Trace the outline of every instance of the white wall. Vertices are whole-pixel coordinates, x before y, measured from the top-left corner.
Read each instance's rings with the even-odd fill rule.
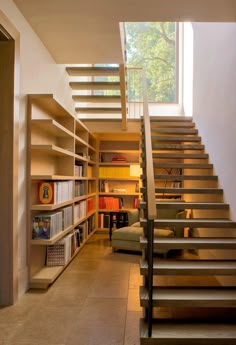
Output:
[[[236,23],[193,23],[194,56],[193,71],[193,118],[199,131],[205,145],[211,161],[214,165],[215,173],[219,178],[219,185],[223,188],[225,201],[230,204],[230,214],[232,219],[236,221],[236,181],[235,177],[236,161],[236,71],[235,67],[236,61],[236,45],[235,41],[236,33]],[[236,251],[216,251],[200,251],[199,254],[204,258],[213,258],[236,259]],[[232,278],[222,277],[218,277],[219,281],[223,284],[233,283]],[[224,236],[236,236],[236,231],[228,229]],[[212,230],[206,230],[202,232],[202,236],[206,236],[209,232],[212,236]],[[217,232],[213,232],[217,237]]]
[[[18,259],[19,281],[19,296],[23,294],[27,288],[28,280],[27,253],[26,200],[26,114],[26,95],[30,93],[54,93],[59,101],[72,113],[74,110],[71,91],[69,87],[68,77],[66,72],[64,66],[56,65],[52,57],[21,14],[15,5],[11,0],[0,0],[0,25],[4,14],[19,33],[20,47],[20,108],[19,131],[19,188],[18,227],[19,231],[18,236],[19,240],[18,251],[19,255]]]
[[[236,181],[235,177],[236,161],[236,57],[236,23],[193,23],[194,41],[194,64],[193,87],[193,116],[205,144],[211,160],[215,168],[215,172],[219,177],[220,184],[224,191],[225,200],[230,203],[232,219],[236,220]]]

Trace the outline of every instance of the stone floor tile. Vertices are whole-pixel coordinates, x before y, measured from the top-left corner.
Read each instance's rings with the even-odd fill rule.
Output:
[[[82,344],[91,345],[123,345],[125,327],[126,305],[126,299],[93,298],[89,298],[86,302],[79,316],[66,341],[66,345],[84,345]]]
[[[124,341],[124,345],[140,345],[139,330],[140,317],[141,319],[142,317],[142,312],[127,311],[126,322],[126,324]]]

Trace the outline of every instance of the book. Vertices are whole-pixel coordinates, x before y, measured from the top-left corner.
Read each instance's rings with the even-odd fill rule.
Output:
[[[54,195],[55,191],[54,189],[55,187],[54,182],[39,182],[38,185],[38,202],[41,204],[53,204],[54,202]]]
[[[120,155],[116,155],[112,157],[112,163],[121,162],[122,162],[126,163],[127,161],[125,157]]]
[[[87,208],[88,212],[91,212],[94,208],[94,199],[92,198],[88,198],[87,201]]]
[[[44,181],[38,183],[38,202],[41,204],[54,204],[61,203],[68,200],[73,199],[73,181],[58,181],[50,182]]]
[[[32,220],[32,239],[49,239],[51,238],[63,230],[63,218],[62,211],[58,211],[58,212],[49,213],[45,214],[39,214],[34,216]]]

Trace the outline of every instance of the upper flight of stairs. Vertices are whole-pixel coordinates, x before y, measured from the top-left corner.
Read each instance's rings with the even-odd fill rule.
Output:
[[[170,250],[166,257],[154,256],[152,265],[148,266],[148,244],[145,235],[139,241],[144,253],[140,263],[140,271],[144,278],[144,283],[140,290],[140,302],[144,310],[144,317],[140,322],[140,345],[199,345],[203,344],[212,345],[236,345],[236,289],[235,285],[236,267],[236,236],[236,223],[229,218],[229,205],[223,202],[223,189],[218,188],[218,178],[214,175],[213,166],[208,160],[208,154],[204,152],[204,146],[191,118],[179,117],[157,117],[151,119],[151,135],[157,217],[154,222],[156,228],[168,227],[177,229],[185,227],[185,237],[159,238],[154,240],[154,249]],[[144,216],[141,220],[142,225],[147,228],[148,221],[145,217],[147,209],[147,201],[146,189],[147,181],[145,155],[143,152],[142,156],[143,178],[143,187],[141,191],[144,196],[140,206],[144,211]],[[187,210],[188,219],[158,219],[158,212],[161,208],[166,209]],[[222,286],[215,276],[226,277],[229,285]],[[152,298],[152,307],[150,308],[149,289],[153,289]],[[147,321],[151,314],[152,326],[148,326]],[[148,278],[148,271],[153,274],[152,279]],[[175,285],[175,277],[181,284]],[[143,134],[141,147],[144,148]],[[163,309],[167,316],[163,319]],[[150,337],[150,327],[153,331]]]
[[[82,77],[80,81],[71,81],[70,85],[73,90],[77,91],[77,95],[73,95],[73,100],[80,103],[75,109],[78,114],[96,115],[97,114],[121,114],[122,110],[122,97],[121,73],[122,71],[120,66],[98,67],[93,66],[89,67],[67,67],[66,70],[70,77]]]

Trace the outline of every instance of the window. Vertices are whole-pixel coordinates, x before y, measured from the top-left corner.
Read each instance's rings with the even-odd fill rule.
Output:
[[[141,90],[139,81],[140,75],[140,70],[144,69],[147,78],[148,96],[149,102],[166,103],[178,103],[178,43],[178,24],[173,22],[140,22],[125,23],[126,39],[126,53],[128,72],[130,74],[129,79],[134,79],[129,84],[128,96],[129,102],[141,101]]]

